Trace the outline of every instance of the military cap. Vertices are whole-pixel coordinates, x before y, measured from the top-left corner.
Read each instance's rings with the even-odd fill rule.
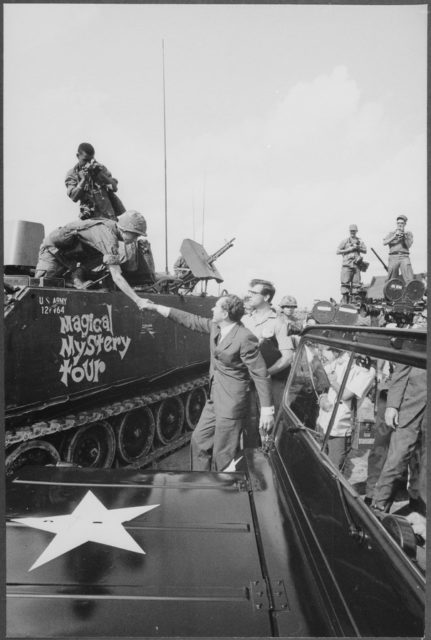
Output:
[[[396,219],[398,221],[400,219],[404,221],[406,223],[407,223],[407,219],[408,220],[406,216],[404,215],[398,215]]]
[[[351,224],[349,227],[349,231],[358,231],[358,228],[356,224]]]
[[[279,306],[281,307],[285,306],[294,308],[298,307],[296,298],[290,295],[285,295],[281,300]]]

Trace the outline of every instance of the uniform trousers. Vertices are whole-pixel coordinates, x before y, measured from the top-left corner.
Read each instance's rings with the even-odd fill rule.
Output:
[[[392,278],[399,277],[400,273],[406,283],[414,279],[413,269],[410,261],[410,257],[407,253],[407,255],[389,255],[388,262],[388,267],[387,280]]]
[[[343,265],[341,271],[341,293],[342,295],[350,293],[350,289],[353,293],[357,293],[361,287],[361,277],[359,268],[355,265],[350,266],[346,265]]]
[[[414,482],[420,497],[426,502],[426,449],[425,445],[426,435],[426,409],[424,408],[410,417],[407,423],[399,425],[392,434],[388,452],[383,468],[374,490],[374,503],[377,508],[383,510],[387,509],[390,505],[397,489],[397,485],[401,480],[409,462],[414,453],[421,437],[421,463],[419,473],[419,480]]]
[[[240,435],[244,422],[244,418],[228,418],[217,415],[212,397],[210,396],[205,405],[191,439],[191,469],[195,471],[222,471],[235,458],[239,445]]]

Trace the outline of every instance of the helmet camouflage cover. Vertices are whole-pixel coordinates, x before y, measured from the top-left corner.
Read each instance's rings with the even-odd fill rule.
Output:
[[[129,210],[122,214],[118,218],[118,226],[121,230],[130,232],[135,233],[139,235],[146,235],[147,225],[144,216],[140,213],[134,210]]]
[[[279,307],[280,306],[281,307],[285,306],[290,307],[298,307],[296,298],[290,295],[286,295],[281,299]]]

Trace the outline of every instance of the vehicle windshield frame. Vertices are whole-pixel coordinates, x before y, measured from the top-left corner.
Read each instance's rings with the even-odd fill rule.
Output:
[[[427,366],[427,332],[419,330],[391,328],[346,326],[336,325],[316,325],[305,328],[302,333],[289,378],[285,388],[276,428],[281,421],[282,411],[293,417],[296,428],[310,431],[315,436],[314,430],[303,423],[301,419],[289,405],[288,400],[297,367],[302,358],[306,344],[322,345],[349,353],[349,358],[327,429],[319,448],[323,452],[330,437],[339,404],[342,398],[355,355],[365,355],[375,359],[382,359],[426,370]]]

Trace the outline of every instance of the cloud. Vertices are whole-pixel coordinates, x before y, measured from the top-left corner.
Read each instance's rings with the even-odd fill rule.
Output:
[[[220,135],[206,134],[184,146],[177,147],[172,154],[177,172],[171,180],[172,207],[177,213],[173,228],[174,235],[181,232],[181,224],[177,223],[186,216],[197,175],[206,173],[206,236],[213,244],[221,244],[226,236],[236,235],[239,241],[226,258],[226,281],[232,290],[244,290],[244,274],[267,274],[283,292],[288,290],[308,304],[316,297],[338,297],[340,260],[335,251],[351,222],[356,222],[366,243],[385,253],[380,240],[391,227],[399,207],[412,212],[418,241],[413,254],[417,259],[418,271],[425,268],[425,247],[422,241],[426,222],[424,207],[426,187],[425,135],[401,142],[397,126],[386,114],[382,104],[364,101],[356,83],[344,67],[337,67],[332,72],[295,86],[264,117],[247,119]],[[378,274],[382,268],[373,257],[370,261]]]
[[[205,207],[205,246],[210,253],[236,235],[236,244],[217,263],[231,291],[246,292],[248,279],[258,276],[274,280],[279,294],[293,293],[301,304],[311,304],[314,298],[338,297],[340,258],[334,254],[350,223],[356,222],[367,245],[383,250],[380,239],[392,227],[394,216],[401,210],[407,214],[415,237],[412,254],[415,271],[426,270],[426,133],[411,136],[385,110],[383,102],[367,100],[346,67],[339,66],[306,82],[299,83],[274,97],[275,103],[264,113],[253,115],[253,104],[245,117],[221,131],[220,125],[194,137],[168,129],[169,262],[174,263],[183,237],[193,237],[193,208],[196,237],[200,242],[202,211]],[[76,145],[84,139],[93,143],[99,157],[119,180],[119,194],[127,206],[145,213],[158,269],[164,266],[163,136],[161,115],[159,130],[154,130],[154,118],[146,118],[139,110],[140,91],[135,87],[134,100],[97,85],[80,90],[80,84],[68,78],[34,96],[31,115],[13,94],[5,102],[5,153],[5,217],[42,221],[48,229],[76,217],[77,207],[65,196],[64,175],[73,164]],[[370,275],[383,272],[378,262],[371,257]]]

